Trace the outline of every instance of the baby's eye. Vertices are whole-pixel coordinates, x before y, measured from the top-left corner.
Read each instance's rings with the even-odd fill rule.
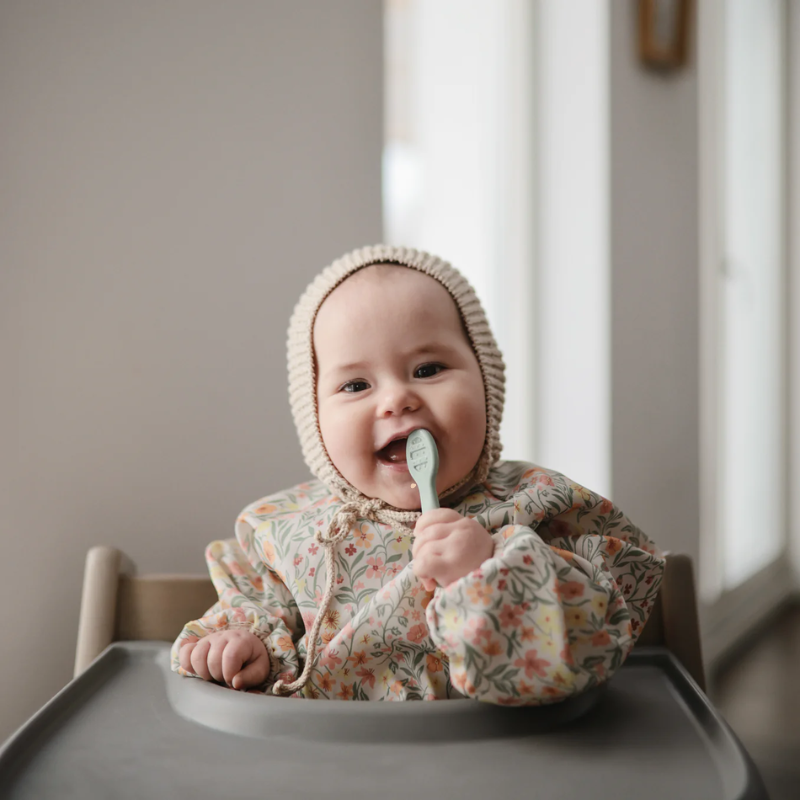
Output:
[[[341,391],[344,391],[350,393],[354,393],[361,392],[369,388],[367,382],[360,380],[350,381],[346,383],[341,387]]]
[[[441,372],[444,368],[441,364],[432,363],[430,364],[425,364],[417,368],[414,373],[414,378],[425,378],[432,377]]]

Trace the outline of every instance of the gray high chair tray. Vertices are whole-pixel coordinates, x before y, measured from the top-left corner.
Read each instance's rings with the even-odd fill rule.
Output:
[[[468,701],[380,703],[287,699],[238,692],[169,672],[169,645],[159,642],[115,643],[26,723],[0,750],[0,798],[77,798],[262,798],[266,797],[385,798],[433,797],[472,798],[528,796],[539,798],[669,798],[713,800],[768,800],[760,778],[735,736],[670,652],[662,648],[637,649],[607,687],[557,705],[538,708],[504,708]]]

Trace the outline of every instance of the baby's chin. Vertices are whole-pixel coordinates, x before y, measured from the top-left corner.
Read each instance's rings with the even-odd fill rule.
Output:
[[[393,487],[390,489],[378,492],[378,499],[382,500],[388,504],[400,510],[407,511],[419,511],[421,507],[420,495],[418,489],[411,487],[411,481],[409,477],[407,488],[399,487]]]

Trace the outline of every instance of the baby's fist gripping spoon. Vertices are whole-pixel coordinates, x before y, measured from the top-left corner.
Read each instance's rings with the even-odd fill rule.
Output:
[[[423,513],[440,507],[436,490],[436,480],[439,463],[438,451],[432,435],[426,429],[417,429],[411,433],[407,440],[406,454],[408,469],[419,490],[421,503],[421,509]]]

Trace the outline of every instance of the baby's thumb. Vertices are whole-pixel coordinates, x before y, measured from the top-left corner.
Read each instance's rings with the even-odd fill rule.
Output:
[[[231,684],[234,689],[244,689],[259,685],[266,680],[268,672],[268,657],[265,652],[264,658],[260,658],[244,667],[233,679]]]

